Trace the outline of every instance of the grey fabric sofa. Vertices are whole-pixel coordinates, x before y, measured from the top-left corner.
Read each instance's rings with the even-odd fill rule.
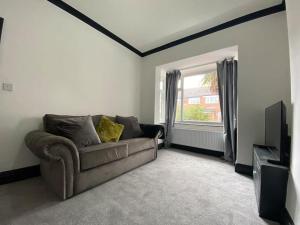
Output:
[[[28,133],[25,138],[25,142],[27,146],[36,156],[40,158],[40,168],[42,176],[51,190],[53,190],[60,198],[64,200],[120,175],[128,171],[138,167],[157,158],[157,140],[163,133],[163,128],[158,125],[152,125],[140,124],[144,134],[142,137],[124,140],[114,143],[103,143],[78,149],[72,141],[64,137],[55,135],[45,131],[39,130]],[[95,125],[101,116],[92,116]],[[47,126],[44,119],[44,128]]]

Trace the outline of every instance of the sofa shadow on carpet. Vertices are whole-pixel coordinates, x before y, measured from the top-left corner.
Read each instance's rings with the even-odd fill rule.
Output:
[[[41,177],[37,177],[35,178],[29,179],[0,186],[0,202],[4,202],[3,198],[10,198],[4,201],[10,203],[3,206],[3,203],[0,207],[0,218],[1,224],[7,222],[11,225],[11,220],[20,218],[24,214],[46,209],[52,206],[60,203],[59,198],[49,191]]]

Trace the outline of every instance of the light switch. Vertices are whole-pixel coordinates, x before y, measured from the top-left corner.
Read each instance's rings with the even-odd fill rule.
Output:
[[[3,83],[2,86],[2,90],[5,91],[11,91],[9,92],[13,91],[13,84],[11,83]]]

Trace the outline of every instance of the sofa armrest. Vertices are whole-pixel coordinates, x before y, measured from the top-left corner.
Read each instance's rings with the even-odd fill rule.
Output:
[[[74,186],[76,175],[80,172],[80,168],[79,153],[77,148],[72,141],[68,139],[61,136],[54,135],[43,131],[32,131],[26,135],[25,142],[27,146],[35,155],[41,159],[41,163],[40,167],[42,176],[51,189],[63,200],[68,198],[74,195]]]
[[[163,125],[151,124],[140,124],[140,126],[144,134],[142,135],[145,137],[154,138],[158,139],[159,138],[164,138],[164,127]]]
[[[74,172],[76,173],[80,171],[79,153],[77,148],[74,143],[70,140],[64,137],[51,134],[43,131],[38,130],[30,132],[26,135],[25,140],[26,145],[35,155],[41,159],[48,161],[53,161],[64,160],[64,163],[73,165]],[[69,162],[71,158],[72,162]]]

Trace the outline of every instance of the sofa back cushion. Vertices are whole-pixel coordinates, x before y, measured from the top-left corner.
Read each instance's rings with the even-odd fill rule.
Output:
[[[53,134],[65,137],[73,141],[77,147],[82,147],[99,144],[101,143],[94,126],[91,116],[78,116],[56,115],[48,115],[50,114],[44,116],[44,123],[45,131]]]
[[[120,124],[124,125],[124,130],[121,136],[120,140],[135,138],[140,137],[143,135],[143,131],[142,131],[137,118],[133,116],[127,117],[116,116],[116,122]]]
[[[65,115],[47,114],[43,117],[43,120],[44,130],[49,133],[56,135],[61,135],[59,130],[58,129],[58,122],[59,124],[61,119],[72,118],[82,118],[86,116],[79,116]]]
[[[83,116],[64,115],[48,114],[46,114],[43,118],[43,122],[44,130],[49,133],[57,135],[60,135],[58,130],[57,129],[57,119],[72,118],[76,118],[85,117]],[[93,115],[92,118],[93,123],[95,128],[96,128],[100,121],[103,115]],[[109,116],[105,116],[108,117],[111,121],[115,122],[116,121],[115,117]]]
[[[58,124],[57,128],[62,136],[71,139],[78,148],[94,145],[100,144],[101,142],[93,124],[91,116],[87,116],[85,117],[75,118],[71,118],[57,119],[61,121]]]
[[[97,127],[96,126],[96,130],[102,142],[118,142],[123,131],[124,127],[122,124],[119,124],[112,121],[107,117],[106,116],[102,116],[100,121]]]
[[[92,117],[93,123],[96,129],[99,124],[101,120],[102,116],[105,116],[111,120],[111,121],[116,122],[116,118],[111,116],[103,115],[93,115]]]

